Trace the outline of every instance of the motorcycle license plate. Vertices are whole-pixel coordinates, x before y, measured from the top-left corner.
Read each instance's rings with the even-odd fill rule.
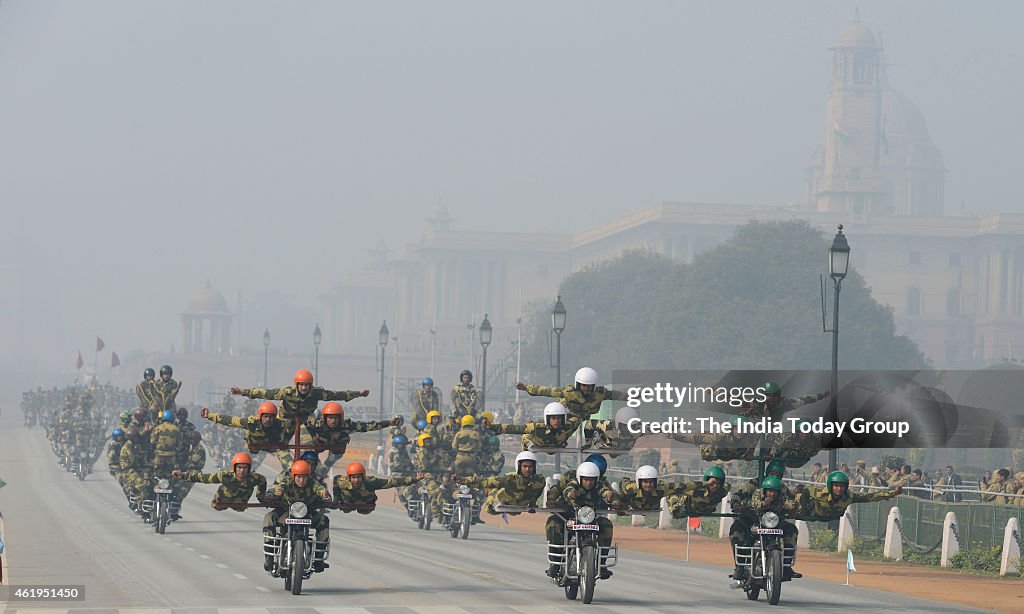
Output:
[[[472,499],[474,495],[470,494],[459,494],[458,497],[460,499]]]
[[[288,518],[284,520],[286,524],[311,525],[311,519],[306,518],[302,519]]]
[[[580,531],[599,531],[599,526],[595,524],[585,524],[577,523],[572,526],[573,530]]]
[[[170,494],[174,491],[171,489],[162,489],[156,488],[158,489],[154,489],[154,492],[160,494]]]
[[[760,534],[781,535],[783,534],[783,530],[780,528],[758,528],[756,532]]]

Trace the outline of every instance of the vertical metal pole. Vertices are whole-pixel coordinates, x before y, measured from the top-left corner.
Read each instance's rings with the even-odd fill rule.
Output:
[[[318,364],[319,360],[318,358],[319,350],[319,346],[315,344],[315,350],[314,373],[314,384],[318,384]]]
[[[380,378],[380,387],[379,410],[379,420],[384,420],[383,396],[384,394],[384,368],[385,346],[381,345]],[[379,435],[378,438],[378,445],[383,445],[383,430],[378,430]]]
[[[560,332],[556,330],[556,388],[560,387],[561,377],[561,362],[560,339]],[[561,473],[561,453],[556,453],[554,461],[554,473]]]
[[[482,368],[481,391],[480,399],[481,411],[486,411],[486,399],[487,377],[487,347],[485,344],[482,349]]]
[[[263,382],[264,388],[268,388],[268,364],[269,346],[265,346],[265,365]]]
[[[829,420],[834,422],[838,420],[838,353],[839,319],[838,315],[841,280],[835,279],[835,284],[832,333],[833,337],[829,413]],[[833,447],[829,452],[829,472],[835,471],[837,467],[837,450]]]

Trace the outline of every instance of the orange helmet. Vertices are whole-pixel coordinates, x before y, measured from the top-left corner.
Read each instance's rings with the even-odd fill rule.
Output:
[[[308,370],[303,369],[296,372],[294,379],[295,384],[304,383],[313,384],[313,377],[312,373]]]
[[[366,472],[365,467],[362,462],[353,462],[348,465],[346,472],[347,476],[351,476],[355,474],[361,474],[365,475]]]
[[[257,415],[260,416],[267,414],[272,415],[276,417],[278,414],[278,410],[277,406],[273,403],[269,401],[264,401],[266,402],[261,403],[258,409]]]
[[[298,475],[306,475],[308,476],[312,474],[311,466],[307,461],[299,460],[294,462],[291,468],[291,475],[294,477]]]
[[[342,419],[344,418],[345,414],[344,410],[341,404],[336,402],[329,402],[324,405],[321,414],[323,418],[329,415],[335,415]]]
[[[252,461],[250,455],[244,452],[242,452],[234,455],[231,461],[232,471],[236,464],[245,464],[252,465]]]

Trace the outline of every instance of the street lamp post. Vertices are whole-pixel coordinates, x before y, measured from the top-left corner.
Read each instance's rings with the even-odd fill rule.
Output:
[[[265,329],[263,336],[263,343],[265,347],[265,357],[264,376],[263,381],[264,387],[269,387],[268,382],[268,362],[270,339],[269,329]]]
[[[379,330],[379,344],[381,349],[380,366],[380,377],[379,420],[384,420],[384,415],[383,401],[384,393],[384,367],[385,349],[388,343],[389,337],[389,331],[385,320]],[[378,445],[383,445],[383,430],[379,430],[379,441]]]
[[[560,387],[561,377],[561,361],[560,336],[564,330],[566,325],[566,309],[558,294],[552,313],[552,329],[556,336],[556,387]],[[561,454],[556,452],[554,462],[555,466],[554,468],[556,473],[560,473],[561,461]]]
[[[322,340],[322,333],[318,323],[317,322],[313,334],[313,340],[315,348],[314,371],[314,383],[317,384],[318,380],[319,347]]]
[[[487,366],[487,350],[492,338],[492,327],[490,322],[486,313],[485,316],[479,327],[480,341],[482,348],[482,353],[481,402],[482,411],[486,411]]]
[[[832,337],[832,356],[829,413],[829,420],[834,422],[838,420],[838,370],[839,300],[841,284],[848,272],[850,249],[847,239],[843,232],[843,226],[839,224],[837,233],[829,250],[829,274],[834,283],[834,295],[833,320],[831,329]],[[829,472],[835,471],[837,466],[837,450],[833,447],[829,452]]]

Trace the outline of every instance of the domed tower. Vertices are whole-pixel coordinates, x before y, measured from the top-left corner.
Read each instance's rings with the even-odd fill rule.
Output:
[[[188,298],[185,311],[180,314],[182,321],[182,346],[186,353],[230,354],[230,335],[233,315],[228,310],[226,301],[222,294],[211,287],[208,280],[204,287]]]
[[[892,188],[881,172],[882,96],[884,67],[880,48],[872,32],[856,19],[843,27],[833,48],[833,70],[828,92],[823,162],[820,176],[813,180],[812,194],[818,211],[851,213],[857,216],[892,212]]]

